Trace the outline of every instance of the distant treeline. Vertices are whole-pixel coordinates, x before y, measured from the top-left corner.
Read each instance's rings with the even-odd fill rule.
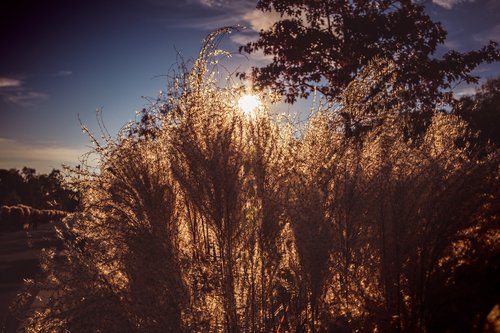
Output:
[[[31,229],[36,229],[39,224],[44,224],[62,218],[68,213],[60,210],[48,209],[38,209],[24,205],[18,205],[16,206],[1,206],[0,211],[0,231],[14,231],[23,229],[23,227],[27,227]]]
[[[0,169],[0,206],[12,206],[25,205],[40,210],[51,210],[74,211],[78,204],[78,193],[66,184],[63,176],[59,170],[54,169],[48,174],[37,174],[35,169],[26,167],[21,170],[13,169]]]

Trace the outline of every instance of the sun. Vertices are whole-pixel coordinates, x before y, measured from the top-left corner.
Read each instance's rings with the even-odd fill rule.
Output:
[[[251,115],[255,114],[256,110],[261,106],[261,102],[259,98],[257,96],[249,94],[248,94],[241,96],[238,101],[238,105],[246,115]]]

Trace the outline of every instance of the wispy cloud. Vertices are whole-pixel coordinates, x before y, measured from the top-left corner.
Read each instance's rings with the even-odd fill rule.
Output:
[[[2,77],[0,80],[0,98],[4,103],[12,104],[23,107],[30,107],[35,105],[40,102],[47,100],[49,97],[47,94],[39,92],[34,91],[26,86],[24,81],[19,79],[13,78]]]
[[[257,65],[261,66],[267,64],[272,60],[273,56],[271,55],[266,55],[261,51],[263,50],[259,50],[251,54],[246,54],[247,57],[253,65]],[[240,46],[245,45],[250,42],[254,41],[258,38],[256,33],[247,33],[241,32],[243,33],[237,33],[233,34],[230,38],[236,45]]]
[[[181,24],[196,28],[208,28],[212,29],[224,26],[238,26],[246,28],[246,31],[257,32],[269,29],[271,26],[282,18],[281,14],[274,11],[266,12],[256,9],[256,0],[188,0],[188,3],[195,8],[199,8],[204,13],[196,20],[184,20]],[[212,15],[205,14],[208,9]]]
[[[256,0],[187,0],[184,4],[185,17],[174,18],[169,20],[169,25],[193,28],[207,29],[211,30],[225,26],[243,26],[248,23],[244,18],[245,15],[255,9],[256,5]],[[159,6],[162,5],[152,0],[147,0]],[[185,18],[189,15],[190,19]]]
[[[73,74],[73,72],[69,70],[61,70],[57,72],[52,74],[53,77],[62,77],[69,76]]]
[[[458,98],[466,96],[472,96],[476,94],[476,88],[473,86],[465,86],[467,87],[462,87],[457,89],[453,92],[455,97]]]
[[[196,5],[200,5],[205,7],[214,8],[220,8],[235,7],[240,6],[243,4],[253,2],[255,7],[255,1],[243,0],[188,0],[188,3]]]
[[[225,26],[238,26],[244,28],[239,32],[233,32],[229,37],[236,47],[247,44],[248,42],[257,40],[260,30],[267,29],[280,19],[280,15],[275,12],[263,12],[256,9],[257,0],[186,0],[176,5],[183,8],[185,15],[169,19],[167,24],[171,26],[210,30],[216,29]],[[245,68],[251,66],[261,66],[270,62],[272,59],[272,55],[264,55],[261,51],[244,56],[250,61],[245,65],[238,64],[238,71],[245,71]],[[160,0],[145,0],[154,5],[160,7],[165,7],[167,3]],[[177,6],[173,4],[169,3],[170,6]],[[187,14],[190,19],[185,19]]]
[[[83,148],[68,147],[57,145],[46,145],[44,146],[34,145],[18,142],[17,140],[5,138],[0,138],[0,168],[21,168],[24,166],[29,166],[34,167],[41,172],[47,172],[54,168],[60,168],[61,164],[74,165],[78,164],[78,158],[87,151]]]
[[[459,41],[455,39],[446,39],[444,43],[444,47],[450,50],[457,50],[461,48],[462,47],[462,43]]]
[[[437,5],[447,9],[451,9],[455,6],[466,2],[473,2],[476,0],[432,0],[433,3]]]
[[[222,7],[225,3],[227,1],[219,0],[197,0],[194,2],[196,2],[204,6],[213,8],[214,7]]]
[[[250,34],[240,33],[236,33],[238,34],[231,35],[230,39],[235,43],[239,45],[244,45],[248,43],[256,40],[256,34]]]
[[[491,40],[498,42],[500,42],[500,24],[497,24],[489,30],[476,34],[472,37],[477,41],[483,43],[487,42]]]
[[[3,94],[0,92],[6,102],[20,106],[25,107],[29,107],[34,106],[39,102],[47,100],[50,97],[46,94],[32,91],[29,91],[22,89],[13,91]]]
[[[21,87],[20,86],[22,85],[22,81],[18,79],[4,77],[0,77],[0,88]]]

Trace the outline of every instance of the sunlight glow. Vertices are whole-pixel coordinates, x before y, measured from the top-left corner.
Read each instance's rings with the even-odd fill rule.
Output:
[[[261,102],[259,98],[257,96],[249,94],[248,94],[241,96],[238,101],[238,105],[246,115],[254,115],[257,109],[261,106]]]

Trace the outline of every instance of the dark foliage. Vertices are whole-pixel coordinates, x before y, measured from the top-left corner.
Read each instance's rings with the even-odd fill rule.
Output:
[[[78,195],[76,191],[68,186],[65,182],[63,176],[59,170],[54,169],[48,174],[37,174],[35,169],[24,167],[21,171],[14,169],[0,169],[0,205],[11,205],[24,204],[39,209],[55,209],[67,211],[74,211],[78,204]]]
[[[470,127],[474,130],[479,131],[479,143],[483,145],[490,143],[496,148],[500,148],[500,132],[499,128],[500,120],[500,78],[495,78],[487,81],[477,90],[475,95],[461,98],[454,111],[458,115],[468,122]]]
[[[316,1],[312,0],[260,0],[257,7],[265,12],[276,11],[282,18],[269,29],[261,32],[258,40],[240,48],[249,53],[260,51],[274,58],[268,66],[253,69],[256,87],[269,87],[285,96],[288,102],[293,102],[300,97],[306,97],[316,88],[330,99],[337,100],[343,90],[372,59],[390,59],[395,65],[396,78],[391,89],[402,91],[399,97],[399,104],[407,112],[417,108],[426,107],[432,109],[436,104],[450,101],[449,89],[454,81],[476,82],[476,78],[470,73],[480,63],[500,60],[499,48],[495,42],[491,42],[480,50],[463,53],[449,51],[440,58],[433,57],[436,47],[444,42],[446,34],[440,23],[433,22],[425,12],[424,6],[415,1],[405,0],[357,0],[353,1],[341,0]],[[373,94],[377,93],[380,87],[373,86]],[[383,86],[387,82],[383,77],[380,82]]]
[[[49,209],[37,209],[26,205],[6,206],[5,205],[0,207],[0,231],[16,231],[24,229],[22,228],[27,228],[35,230],[40,224],[45,224],[51,222],[59,221],[66,216],[67,212],[59,210]]]

